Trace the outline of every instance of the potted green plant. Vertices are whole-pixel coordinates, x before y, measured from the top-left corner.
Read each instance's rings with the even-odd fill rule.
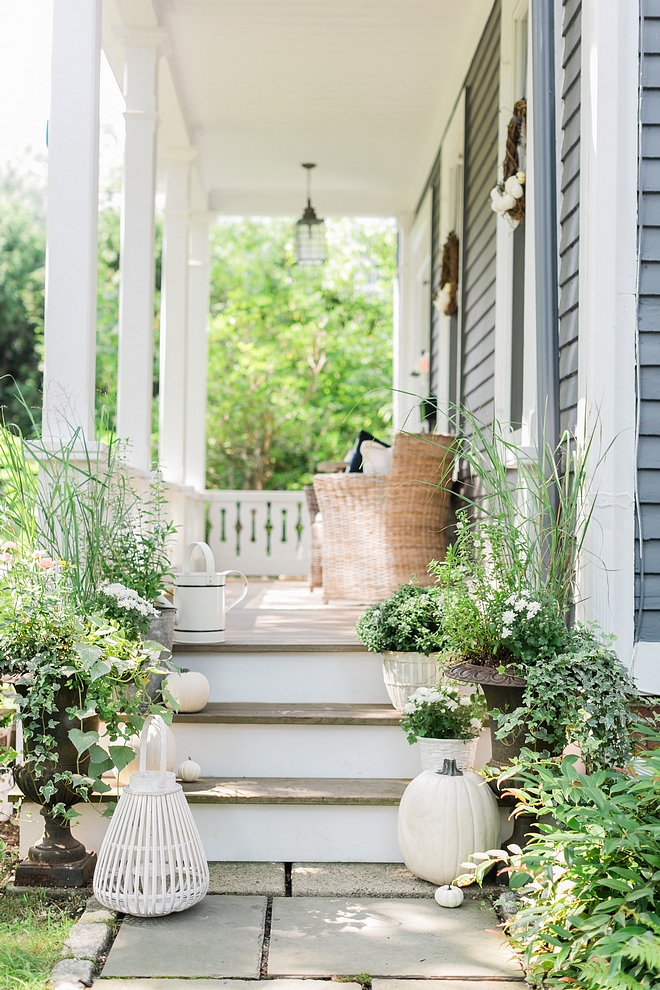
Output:
[[[441,592],[438,586],[421,586],[413,580],[399,588],[386,600],[369,608],[358,620],[356,630],[359,639],[370,650],[382,655],[384,681],[393,706],[400,711],[404,710],[409,697],[419,688],[434,686],[438,679],[438,657],[445,644],[444,628],[441,610]]]
[[[159,653],[127,638],[120,627],[102,615],[85,614],[77,605],[66,577],[66,565],[39,550],[27,552],[9,540],[0,551],[0,675],[15,684],[24,751],[18,758],[13,775],[24,796],[41,805],[45,824],[43,840],[33,846],[16,871],[16,884],[81,886],[90,881],[97,858],[70,834],[75,805],[111,790],[102,774],[125,767],[135,756],[127,740],[142,727],[146,711],[168,712],[146,702],[146,685]]]
[[[401,725],[410,744],[419,743],[422,770],[435,770],[442,768],[445,759],[454,760],[459,770],[471,769],[475,762],[478,737],[482,729],[486,711],[486,702],[484,696],[478,692],[467,695],[448,685],[438,684],[435,688],[420,687],[412,694],[403,710],[404,716]]]

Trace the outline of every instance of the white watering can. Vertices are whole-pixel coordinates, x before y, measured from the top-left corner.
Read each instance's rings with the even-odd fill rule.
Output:
[[[235,570],[216,572],[213,552],[206,542],[193,542],[185,550],[182,572],[174,576],[174,604],[176,611],[174,642],[186,644],[216,644],[225,642],[225,614],[247,596],[248,582],[245,575]],[[225,578],[231,574],[236,574],[242,579],[244,587],[241,595],[226,608],[225,603]],[[192,553],[199,547],[205,558],[206,567],[204,571],[190,572]]]

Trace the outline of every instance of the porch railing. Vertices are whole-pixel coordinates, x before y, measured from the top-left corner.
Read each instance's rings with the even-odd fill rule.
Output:
[[[307,576],[309,565],[310,521],[303,493],[295,491],[248,491],[226,490],[222,491],[206,491],[203,496],[208,505],[210,530],[209,543],[214,553],[218,569],[223,570],[235,568],[249,575],[285,576],[290,577]]]

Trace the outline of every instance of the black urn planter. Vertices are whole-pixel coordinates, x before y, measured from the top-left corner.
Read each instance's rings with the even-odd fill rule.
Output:
[[[489,712],[495,709],[505,712],[511,712],[522,704],[525,681],[508,672],[500,673],[496,668],[465,662],[456,665],[447,671],[447,676],[458,681],[479,684],[483,689]],[[490,713],[492,755],[488,765],[495,770],[501,770],[520,754],[524,744],[525,726],[499,740],[496,736],[499,721]],[[514,831],[506,843],[512,843],[524,848],[530,829],[537,821],[537,817],[529,815],[519,815],[514,820]],[[495,779],[488,783],[495,794],[501,806],[513,808],[517,803],[515,798],[509,795],[503,795]],[[495,882],[504,885],[508,884],[508,877],[502,873]],[[509,782],[507,786],[512,786],[514,782]]]
[[[30,848],[26,859],[18,864],[15,879],[15,885],[42,886],[83,887],[91,881],[96,863],[96,853],[87,851],[84,845],[72,835],[70,821],[53,815],[52,808],[60,802],[68,809],[81,801],[80,795],[65,781],[55,781],[55,776],[67,771],[84,775],[89,767],[89,752],[81,757],[67,735],[71,728],[80,728],[83,732],[98,731],[99,717],[95,715],[82,720],[72,719],[65,709],[80,706],[80,694],[75,688],[61,687],[55,697],[56,713],[44,714],[44,730],[48,721],[56,720],[58,725],[48,730],[57,741],[57,760],[40,765],[39,777],[30,758],[31,740],[27,738],[24,743],[24,762],[14,769],[15,782],[27,799],[43,806],[41,813],[44,818],[44,834],[41,840]],[[54,794],[46,802],[40,790],[49,781],[55,788]],[[29,688],[19,685],[16,689],[19,694],[27,695]]]

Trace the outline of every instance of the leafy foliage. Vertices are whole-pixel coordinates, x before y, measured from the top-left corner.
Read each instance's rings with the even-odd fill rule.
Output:
[[[439,684],[433,689],[423,687],[416,690],[411,696],[403,711],[405,716],[400,726],[407,732],[408,743],[414,744],[419,737],[434,739],[471,739],[478,735],[481,730],[486,713],[486,705],[484,696],[476,692],[469,696],[447,685]]]
[[[532,550],[523,535],[511,542],[506,528],[500,521],[482,520],[478,530],[468,523],[466,510],[459,510],[455,542],[448,548],[444,563],[433,562],[429,567],[437,576],[442,596],[442,609],[446,640],[445,652],[454,662],[465,660],[478,664],[499,666],[516,663],[525,669],[542,661],[564,647],[567,636],[566,626],[557,601],[552,595],[529,579],[529,558]]]
[[[630,727],[634,719],[629,704],[636,691],[628,673],[614,651],[599,641],[594,632],[579,626],[570,634],[566,649],[527,669],[523,705],[511,713],[500,715],[499,732],[504,736],[522,726],[527,728],[526,742],[554,756],[561,754],[567,742],[578,746],[589,769],[625,765],[630,757],[631,748]]]
[[[292,220],[222,221],[213,233],[212,296],[212,321],[209,339],[208,487],[226,488],[287,489],[310,483],[317,461],[341,459],[362,427],[381,437],[390,423],[392,295],[396,239],[395,228],[382,222],[332,221],[328,223],[328,260],[322,269],[298,268],[294,262]]]
[[[518,800],[516,814],[531,813],[538,817],[537,831],[522,851],[515,845],[478,865],[463,864],[475,871],[460,878],[462,885],[481,878],[497,859],[510,874],[510,884],[522,894],[522,908],[507,925],[509,934],[523,953],[529,979],[537,988],[574,986],[588,990],[647,990],[660,984],[660,750],[654,749],[635,759],[635,770],[601,770],[590,775],[577,772],[574,758],[538,761],[518,760],[499,780]],[[638,727],[657,746],[660,742],[658,730]]]
[[[45,803],[51,803],[56,791],[48,772],[57,759],[57,743],[51,731],[56,727],[56,696],[61,687],[73,688],[78,698],[77,706],[66,711],[82,726],[68,733],[80,756],[90,754],[91,762],[85,773],[62,772],[56,779],[70,783],[82,799],[89,799],[92,792],[102,793],[110,788],[99,778],[115,765],[120,770],[131,750],[127,741],[143,725],[145,709],[167,714],[160,706],[144,705],[147,682],[159,659],[160,649],[152,650],[129,641],[118,627],[101,616],[84,616],[77,611],[66,580],[62,580],[57,563],[41,555],[23,556],[18,549],[5,544],[3,569],[0,578],[0,674],[17,675],[20,715],[28,753],[27,761],[35,778],[44,782],[38,786]],[[83,719],[98,714],[110,743],[120,744],[110,748],[110,757],[99,745],[99,732],[82,732]],[[52,804],[52,815],[70,817],[76,814],[58,803]]]
[[[89,894],[87,890],[67,892],[63,899],[61,890],[56,893],[60,896],[54,902],[51,893],[45,889],[36,888],[23,894],[0,896],[0,990],[46,990],[51,969],[60,956],[61,949],[77,916],[82,913]]]
[[[421,586],[414,581],[402,586],[383,602],[372,606],[358,619],[356,630],[358,637],[367,648],[375,652],[392,651],[407,651],[428,654],[439,651],[444,647],[446,638],[442,615],[440,589],[436,586]]]

